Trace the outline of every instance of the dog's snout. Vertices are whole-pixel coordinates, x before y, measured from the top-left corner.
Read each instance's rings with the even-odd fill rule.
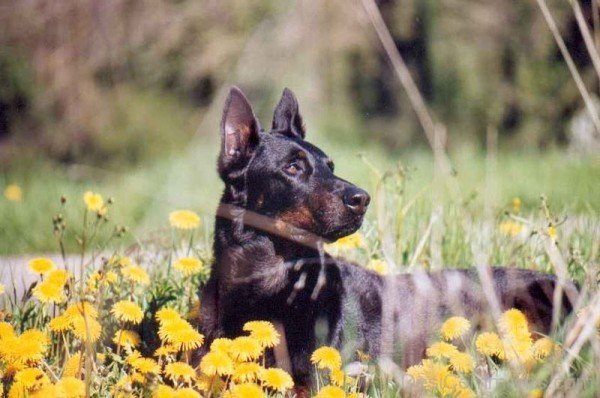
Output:
[[[356,187],[352,187],[347,189],[344,195],[344,203],[349,210],[358,215],[361,215],[365,213],[370,202],[370,197],[366,191]]]

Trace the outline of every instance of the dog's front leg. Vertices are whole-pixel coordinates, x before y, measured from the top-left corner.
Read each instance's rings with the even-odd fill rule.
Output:
[[[294,391],[297,397],[309,397],[310,393],[312,366],[310,362],[311,353],[315,350],[315,343],[314,320],[304,318],[293,323],[287,322],[285,326],[285,332],[288,345],[288,351],[292,367],[292,374],[295,386]]]

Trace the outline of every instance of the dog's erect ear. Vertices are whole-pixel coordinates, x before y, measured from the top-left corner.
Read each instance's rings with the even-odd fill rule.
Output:
[[[291,90],[286,87],[283,92],[282,97],[275,110],[273,118],[272,129],[284,134],[288,134],[304,140],[305,134],[305,130],[303,124],[302,118],[299,112],[299,107],[295,96]]]
[[[248,101],[240,89],[236,87],[232,87],[225,103],[221,125],[221,152],[219,158],[219,170],[222,177],[226,177],[233,172],[242,170],[250,159],[255,149],[258,144],[260,127],[259,123]]]

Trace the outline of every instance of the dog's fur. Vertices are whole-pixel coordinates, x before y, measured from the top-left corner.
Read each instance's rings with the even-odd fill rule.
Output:
[[[201,328],[206,337],[206,350],[215,338],[241,336],[244,323],[250,320],[269,320],[280,326],[291,363],[290,369],[298,389],[310,386],[310,355],[315,347],[315,325],[320,316],[327,318],[329,344],[340,345],[344,323],[344,302],[355,299],[359,305],[359,326],[368,353],[375,357],[392,352],[394,341],[400,342],[404,367],[416,362],[424,356],[425,347],[440,320],[455,314],[465,315],[472,319],[489,311],[478,283],[479,278],[475,270],[463,270],[408,274],[386,278],[344,260],[332,258],[323,252],[318,237],[331,241],[355,232],[361,225],[369,200],[367,193],[334,175],[332,162],[321,150],[304,140],[305,130],[295,96],[286,88],[276,109],[270,131],[263,131],[248,102],[239,89],[232,88],[225,104],[221,126],[221,148],[217,168],[225,186],[215,224],[214,259],[210,279],[202,290]],[[503,309],[514,307],[523,310],[538,331],[546,332],[550,329],[554,288],[557,284],[556,277],[532,271],[500,268],[488,268],[496,296]],[[564,300],[565,311],[570,311],[571,301]],[[273,365],[276,357],[270,352],[268,362]],[[574,295],[572,284],[567,289]]]

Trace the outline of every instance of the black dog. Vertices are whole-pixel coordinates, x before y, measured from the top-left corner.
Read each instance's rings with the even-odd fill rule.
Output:
[[[375,357],[391,352],[394,341],[400,341],[405,366],[416,362],[424,355],[425,347],[437,322],[453,314],[462,314],[471,317],[489,311],[475,271],[446,271],[429,274],[423,273],[386,278],[340,259],[335,259],[322,252],[322,242],[335,240],[354,232],[360,227],[371,198],[366,192],[334,175],[332,161],[319,149],[304,140],[305,132],[296,99],[290,90],[286,89],[275,111],[271,131],[262,130],[247,100],[239,89],[232,88],[226,101],[221,126],[222,143],[217,168],[226,186],[216,218],[214,245],[214,261],[209,281],[202,291],[201,328],[206,337],[205,348],[218,336],[233,337],[242,334],[242,325],[249,320],[269,320],[280,326],[285,354],[299,393],[307,392],[311,375],[310,355],[315,347],[315,324],[321,315],[328,320],[330,345],[340,345],[345,303],[354,300],[359,304],[359,327],[369,354]],[[547,331],[550,327],[554,289],[557,283],[555,277],[531,271],[499,268],[489,268],[489,276],[502,309],[514,307],[522,309],[539,330]],[[270,353],[269,363],[280,362],[286,359]],[[570,310],[570,301],[563,300],[566,310]]]
[[[297,386],[309,386],[311,369],[309,358],[315,347],[315,324],[319,316],[326,316],[330,326],[330,341],[339,340],[341,321],[343,289],[339,268],[313,266],[325,258],[318,244],[319,236],[330,241],[352,233],[360,227],[370,199],[368,193],[333,175],[333,162],[320,150],[304,140],[305,131],[294,94],[286,89],[274,115],[271,132],[263,132],[249,104],[240,89],[232,88],[225,105],[221,127],[222,144],[217,168],[225,186],[215,225],[214,262],[210,279],[202,292],[202,325],[207,347],[214,338],[221,336],[233,337],[241,334],[243,324],[250,320],[270,320],[283,327],[292,375]],[[314,263],[302,265],[299,261]]]

